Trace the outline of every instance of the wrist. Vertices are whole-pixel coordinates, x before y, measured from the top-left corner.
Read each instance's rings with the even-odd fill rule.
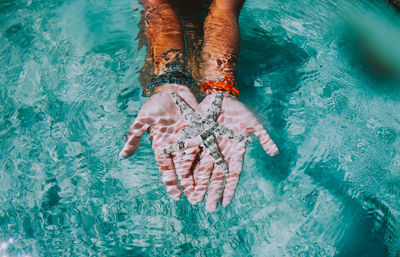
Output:
[[[224,97],[232,97],[236,99],[238,98],[238,96],[234,94],[229,91],[224,91],[216,89],[208,89],[204,91],[203,90],[203,94],[207,97],[207,96],[217,94],[218,92],[222,92]]]
[[[185,92],[190,91],[189,87],[185,85],[181,84],[165,83],[154,88],[154,94],[160,93],[163,92],[167,92],[171,93],[172,92],[176,93],[181,92]]]
[[[153,76],[150,84],[149,87],[150,92],[154,92],[155,93],[160,92],[166,89],[172,90],[175,87],[166,86],[169,85],[177,85],[182,87],[183,86],[187,87],[191,85],[194,81],[190,75],[190,73],[186,74],[180,71],[175,71],[173,72],[167,72],[159,74]]]
[[[226,96],[232,96],[236,98],[238,98],[240,94],[238,90],[235,86],[235,84],[231,77],[224,73],[224,78],[220,80],[213,80],[205,81],[202,83],[200,85],[201,90],[206,96],[218,92],[222,91],[225,97]]]

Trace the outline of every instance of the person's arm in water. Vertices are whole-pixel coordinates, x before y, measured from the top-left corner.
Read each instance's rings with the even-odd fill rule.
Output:
[[[199,151],[199,147],[189,147],[172,155],[164,153],[164,149],[176,141],[176,136],[187,124],[180,114],[171,96],[172,92],[182,97],[192,108],[196,108],[198,104],[190,89],[186,85],[180,84],[185,82],[186,67],[184,59],[184,41],[178,17],[168,2],[161,0],[141,0],[145,10],[145,30],[151,52],[154,69],[153,74],[154,95],[143,104],[134,122],[130,127],[130,131],[126,135],[126,142],[120,154],[124,158],[131,156],[139,147],[139,140],[146,130],[150,134],[155,155],[161,173],[162,179],[170,196],[177,200],[181,198],[181,189],[176,178],[177,174],[189,202],[194,191],[194,184],[191,169],[194,159]]]
[[[278,149],[256,117],[238,100],[238,91],[234,86],[238,53],[240,41],[239,26],[239,16],[244,0],[214,0],[204,24],[204,42],[202,52],[203,65],[202,70],[203,83],[201,86],[206,97],[197,108],[197,113],[205,114],[218,91],[223,91],[225,96],[217,122],[222,125],[246,137],[253,133],[258,137],[265,151],[272,156],[278,154]],[[238,183],[242,167],[243,158],[246,147],[246,142],[239,142],[233,139],[217,137],[218,146],[224,159],[228,165],[228,171],[227,175],[214,163],[210,155],[203,151],[201,155],[200,162],[194,170],[194,177],[196,184],[196,191],[194,195],[194,202],[202,201],[208,188],[206,207],[207,211],[215,211],[224,187],[221,202],[223,206],[227,206],[231,201]]]
[[[185,194],[191,203],[196,203],[204,199],[205,191],[209,190],[206,206],[207,211],[215,211],[225,182],[222,204],[226,207],[230,202],[237,186],[242,167],[242,163],[246,145],[243,141],[239,142],[232,139],[217,137],[218,146],[213,148],[214,152],[202,150],[200,161],[194,164],[195,159],[200,150],[200,142],[168,155],[164,150],[177,141],[179,132],[190,125],[180,113],[171,93],[177,94],[194,110],[198,113],[204,115],[211,105],[218,91],[224,91],[223,104],[217,122],[246,137],[251,133],[255,133],[259,138],[266,152],[272,155],[277,154],[277,148],[270,138],[265,130],[252,113],[236,99],[238,92],[233,84],[235,78],[237,59],[239,48],[239,39],[238,16],[244,0],[214,0],[204,25],[204,42],[202,52],[202,65],[203,91],[206,97],[199,106],[189,88],[179,83],[165,83],[171,78],[171,82],[186,72],[184,56],[184,42],[178,18],[167,1],[153,0],[142,1],[145,8],[145,19],[146,33],[151,51],[154,68],[155,82],[160,82],[155,89],[155,94],[143,105],[128,134],[121,156],[126,157],[131,155],[138,149],[140,137],[147,129],[150,134],[156,158],[161,172],[162,178],[171,197],[175,199],[180,199],[181,191],[176,178],[177,174]],[[210,155],[214,157],[219,150],[228,166],[228,174],[226,178],[219,166],[214,164],[215,160]]]

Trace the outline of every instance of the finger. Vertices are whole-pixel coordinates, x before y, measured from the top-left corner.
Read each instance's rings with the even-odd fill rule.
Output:
[[[176,176],[173,162],[172,157],[169,156],[164,154],[160,154],[155,156],[161,173],[162,180],[165,185],[167,191],[171,198],[175,200],[180,200],[181,198],[181,189],[176,178]]]
[[[257,121],[257,125],[255,126],[255,130],[254,132],[255,134],[258,138],[265,152],[271,156],[274,156],[278,154],[279,152],[278,148],[271,138],[270,137],[267,132],[261,124]]]
[[[245,146],[244,144],[237,147],[240,147],[238,151],[237,150],[229,160],[228,168],[229,172],[228,176],[226,177],[223,195],[221,201],[222,204],[225,208],[230,203],[233,197],[239,181],[240,175],[242,171],[243,158],[245,151]]]
[[[141,118],[137,117],[134,122],[130,127],[131,130],[125,135],[126,137],[126,141],[119,155],[124,158],[128,158],[130,156],[135,153],[139,146],[140,139],[144,132],[148,129],[149,125],[149,124],[146,119]]]
[[[225,176],[223,171],[218,167],[220,166],[214,165],[214,170],[211,177],[208,192],[206,206],[206,210],[210,212],[215,212],[219,201],[223,186]]]
[[[196,157],[199,151],[199,147],[192,147],[181,151],[175,152],[175,155],[173,159],[175,168],[177,174],[184,193],[190,203],[195,204],[192,200],[193,193],[195,188],[194,186],[194,182],[191,168]]]
[[[214,165],[212,157],[210,155],[203,151],[200,157],[200,160],[194,170],[195,191],[192,198],[193,202],[197,203],[203,201],[208,185],[210,178]]]

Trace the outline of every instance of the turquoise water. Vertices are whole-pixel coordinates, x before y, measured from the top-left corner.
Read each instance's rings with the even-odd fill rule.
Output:
[[[239,62],[238,79],[243,101],[255,112],[280,147],[282,153],[276,158],[269,158],[256,140],[248,148],[240,183],[231,205],[210,214],[205,211],[204,203],[192,207],[186,200],[175,202],[169,198],[161,181],[147,133],[142,140],[140,150],[131,159],[121,160],[118,153],[123,144],[123,135],[145,99],[138,82],[138,71],[144,63],[145,49],[138,50],[138,28],[141,6],[134,1],[123,0],[109,1],[34,1],[30,0],[10,1],[2,0],[0,8],[0,256],[277,256],[400,256],[400,123],[398,82],[373,70],[364,60],[355,35],[360,34],[372,39],[381,38],[363,32],[364,17],[385,18],[381,23],[399,28],[399,16],[386,3],[377,1],[305,0],[297,1],[248,0],[241,14],[242,47]],[[390,53],[382,57],[395,68],[399,49],[380,46],[375,41],[370,51]],[[396,34],[390,34],[378,42],[396,41]],[[351,9],[356,21],[346,20]]]

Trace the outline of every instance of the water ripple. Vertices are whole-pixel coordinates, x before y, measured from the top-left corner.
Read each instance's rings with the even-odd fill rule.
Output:
[[[141,147],[132,159],[122,160],[117,156],[127,128],[146,99],[141,96],[137,71],[144,63],[146,50],[138,50],[137,34],[141,7],[139,3],[122,0],[110,2],[62,0],[58,1],[0,1],[0,69],[0,109],[0,256],[173,256],[177,255],[204,256],[380,256],[398,256],[400,251],[399,180],[400,155],[398,90],[382,90],[365,70],[366,65],[354,57],[348,36],[340,25],[344,16],[352,10],[359,10],[388,18],[391,24],[399,22],[386,4],[325,0],[277,3],[273,1],[248,0],[240,17],[242,38],[238,72],[238,79],[243,101],[254,111],[281,149],[281,155],[273,159],[266,156],[257,140],[249,145],[239,186],[231,205],[226,208],[220,207],[216,213],[207,213],[203,202],[192,207],[186,200],[174,201],[169,198],[161,181],[148,134],[142,138]]]

